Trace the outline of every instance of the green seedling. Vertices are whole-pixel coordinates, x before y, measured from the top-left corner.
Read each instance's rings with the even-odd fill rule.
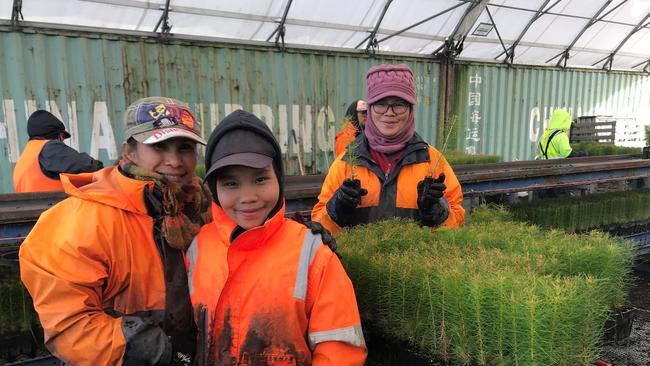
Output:
[[[584,235],[570,234],[560,230],[550,230],[517,221],[504,207],[480,207],[472,211],[472,219],[465,227],[453,230],[442,228],[434,232],[405,219],[395,219],[345,230],[337,238],[344,260],[344,265],[355,286],[360,311],[364,322],[368,321],[379,327],[386,335],[409,343],[421,354],[458,365],[585,365],[594,359],[608,310],[624,303],[633,259],[632,246],[620,243],[607,235],[595,232]]]

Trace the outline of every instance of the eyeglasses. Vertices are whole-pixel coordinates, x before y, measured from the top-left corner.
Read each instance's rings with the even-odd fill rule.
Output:
[[[411,106],[409,103],[403,102],[388,103],[386,102],[379,102],[371,105],[372,108],[375,113],[382,114],[386,113],[390,107],[394,113],[399,115],[405,113],[409,110]]]

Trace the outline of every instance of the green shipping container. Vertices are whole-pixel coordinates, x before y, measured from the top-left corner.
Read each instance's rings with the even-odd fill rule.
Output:
[[[489,154],[502,156],[504,161],[525,160],[533,159],[537,153],[537,144],[554,109],[560,107],[566,108],[576,118],[582,116],[607,115],[617,118],[617,138],[623,145],[644,147],[643,125],[650,124],[650,75],[638,73],[608,72],[598,70],[516,67],[496,65],[467,64],[456,68],[454,111],[458,114],[460,126],[458,132],[457,141],[461,149],[469,153]]]
[[[300,152],[304,173],[324,173],[334,158],[334,137],[349,103],[356,99],[365,99],[365,73],[370,66],[381,63],[408,63],[416,75],[419,103],[416,110],[418,123],[417,129],[428,141],[435,141],[437,110],[439,65],[427,59],[403,58],[371,58],[364,54],[359,54],[293,50],[282,53],[271,47],[247,46],[181,41],[162,44],[148,38],[62,31],[32,32],[0,32],[0,155],[0,193],[13,192],[12,169],[27,140],[27,117],[37,109],[46,109],[60,117],[73,136],[67,141],[71,146],[102,160],[105,165],[114,163],[120,155],[123,138],[123,113],[127,105],[140,97],[156,95],[171,96],[190,103],[203,124],[203,132],[206,137],[223,117],[237,108],[243,108],[259,116],[272,128],[282,146],[288,174],[300,174],[297,156]]]
[[[406,63],[414,70],[417,86],[416,129],[429,143],[445,140],[437,135],[440,64],[431,58],[393,57],[370,57],[366,54],[308,50],[292,50],[282,53],[271,47],[177,40],[165,45],[147,37],[26,28],[21,31],[0,31],[0,155],[0,193],[12,192],[12,169],[27,140],[26,120],[35,109],[47,109],[62,119],[72,134],[69,145],[100,159],[108,166],[119,158],[123,137],[123,113],[126,106],[137,98],[155,95],[170,96],[189,102],[203,123],[203,132],[206,137],[223,117],[237,108],[249,110],[264,120],[274,131],[282,147],[288,175],[324,173],[333,159],[334,134],[339,127],[348,104],[354,99],[365,98],[365,73],[370,66],[381,63]],[[505,161],[532,159],[535,155],[537,142],[553,109],[566,106],[575,117],[596,114],[630,118],[636,128],[650,122],[650,76],[646,74],[516,66],[507,67],[496,64],[455,63],[453,112],[459,118],[447,148],[473,153],[501,155]],[[299,168],[298,153],[304,169]]]

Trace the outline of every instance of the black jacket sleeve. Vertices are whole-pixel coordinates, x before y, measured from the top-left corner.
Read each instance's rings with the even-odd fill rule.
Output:
[[[58,179],[59,173],[74,173],[93,172],[103,168],[102,162],[94,159],[87,154],[78,152],[60,141],[56,140],[51,140],[44,145],[39,156],[39,164],[42,171],[47,177],[54,179]]]

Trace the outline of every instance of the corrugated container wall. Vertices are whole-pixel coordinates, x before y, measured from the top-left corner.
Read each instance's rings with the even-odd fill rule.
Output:
[[[537,143],[554,109],[558,107],[567,108],[574,118],[581,116],[606,115],[628,120],[632,117],[635,125],[626,127],[630,133],[635,129],[643,130],[643,124],[650,124],[650,78],[647,74],[578,70],[566,70],[523,67],[508,67],[497,65],[467,65],[456,65],[456,80],[454,110],[459,120],[458,147],[468,153],[492,154],[502,156],[505,161],[533,159],[537,153]],[[636,143],[643,145],[643,133],[641,132]]]
[[[417,130],[429,141],[435,141],[437,111],[439,64],[423,59],[370,58],[364,55],[309,51],[293,51],[282,53],[273,48],[208,44],[175,41],[169,44],[156,43],[148,40],[124,36],[87,34],[45,34],[14,32],[2,32],[0,36],[0,102],[0,192],[13,192],[12,173],[15,162],[27,140],[26,120],[35,109],[47,109],[62,119],[73,136],[67,141],[71,146],[102,160],[105,165],[114,163],[119,157],[124,136],[123,113],[127,105],[140,97],[158,95],[170,96],[189,102],[203,123],[203,133],[207,137],[213,128],[225,115],[238,108],[249,110],[263,119],[274,131],[282,146],[288,174],[300,174],[297,153],[301,154],[305,174],[325,172],[333,159],[334,137],[349,103],[355,99],[365,99],[365,73],[371,65],[386,62],[406,62],[415,71],[418,89]],[[298,143],[293,140],[294,132]]]

